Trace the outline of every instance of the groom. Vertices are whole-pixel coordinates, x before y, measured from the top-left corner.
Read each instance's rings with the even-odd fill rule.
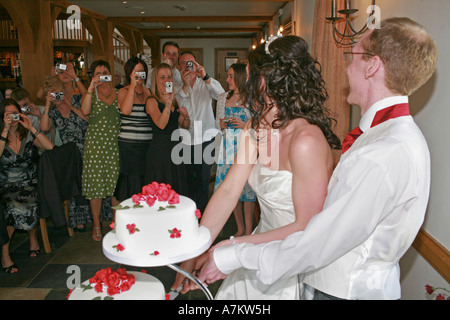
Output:
[[[257,245],[243,243],[219,248],[209,252],[209,256],[200,273],[199,280],[209,283],[226,277],[228,273],[239,268],[256,270],[258,278],[264,283],[271,284],[281,278],[301,273],[305,274],[304,283],[314,299],[401,299],[399,261],[411,245],[423,222],[428,200],[430,185],[430,156],[426,141],[409,113],[408,97],[428,80],[435,70],[437,61],[437,49],[435,43],[421,26],[407,18],[393,18],[382,22],[381,28],[369,31],[352,50],[352,61],[346,70],[350,85],[348,102],[361,108],[362,119],[359,126],[343,142],[343,154],[329,183],[327,196],[322,212],[313,217],[304,231],[293,234],[284,240]]]

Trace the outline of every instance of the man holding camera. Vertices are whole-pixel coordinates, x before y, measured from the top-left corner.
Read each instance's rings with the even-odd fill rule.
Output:
[[[163,44],[162,51],[162,62],[167,64],[171,66],[172,68],[173,79],[174,85],[174,89],[177,91],[182,88],[183,83],[180,71],[177,68],[178,59],[179,51],[179,46],[176,42],[168,41]],[[153,69],[151,69],[148,73],[147,87],[151,90],[151,80]]]
[[[211,167],[214,159],[214,139],[218,132],[215,126],[215,120],[212,105],[212,99],[217,100],[224,90],[219,82],[208,75],[203,66],[197,63],[194,54],[188,51],[180,53],[178,62],[183,82],[189,86],[187,92],[180,90],[175,93],[180,106],[184,106],[188,110],[190,118],[190,139],[183,139],[183,143],[190,146],[190,163],[186,163],[188,185],[191,192],[190,196],[196,203],[198,209],[203,212],[208,201],[209,185]]]

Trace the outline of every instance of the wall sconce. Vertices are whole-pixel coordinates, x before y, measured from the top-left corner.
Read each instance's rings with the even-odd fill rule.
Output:
[[[369,25],[374,23],[374,19],[376,18],[376,9],[375,0],[372,0],[372,5],[368,9],[369,17],[366,24],[358,31],[353,28],[351,21],[351,15],[359,11],[358,9],[352,9],[351,7],[350,0],[345,0],[345,9],[337,11],[336,5],[336,0],[332,0],[331,7],[331,17],[326,18],[326,20],[331,21],[333,25],[333,36],[335,40],[339,45],[344,46],[350,46],[354,45],[358,41],[355,39],[363,34],[369,29]],[[344,30],[342,33],[338,31],[336,26],[337,22],[341,21],[344,17],[337,16],[337,12],[341,14],[345,15],[345,26]]]

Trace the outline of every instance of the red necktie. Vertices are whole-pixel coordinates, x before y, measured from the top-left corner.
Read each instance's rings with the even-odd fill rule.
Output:
[[[380,110],[376,114],[371,125],[371,128],[388,120],[391,119],[403,116],[407,116],[410,115],[409,108],[409,103],[395,105],[394,106]],[[363,134],[362,130],[358,126],[348,134],[345,138],[342,144],[342,149],[343,155],[347,151],[361,134]]]

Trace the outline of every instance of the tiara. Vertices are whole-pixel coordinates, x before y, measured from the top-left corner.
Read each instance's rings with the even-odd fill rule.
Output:
[[[265,46],[265,52],[268,54],[270,54],[269,47],[270,44],[275,40],[284,36],[281,34],[278,35],[269,37],[270,38],[266,41]]]

